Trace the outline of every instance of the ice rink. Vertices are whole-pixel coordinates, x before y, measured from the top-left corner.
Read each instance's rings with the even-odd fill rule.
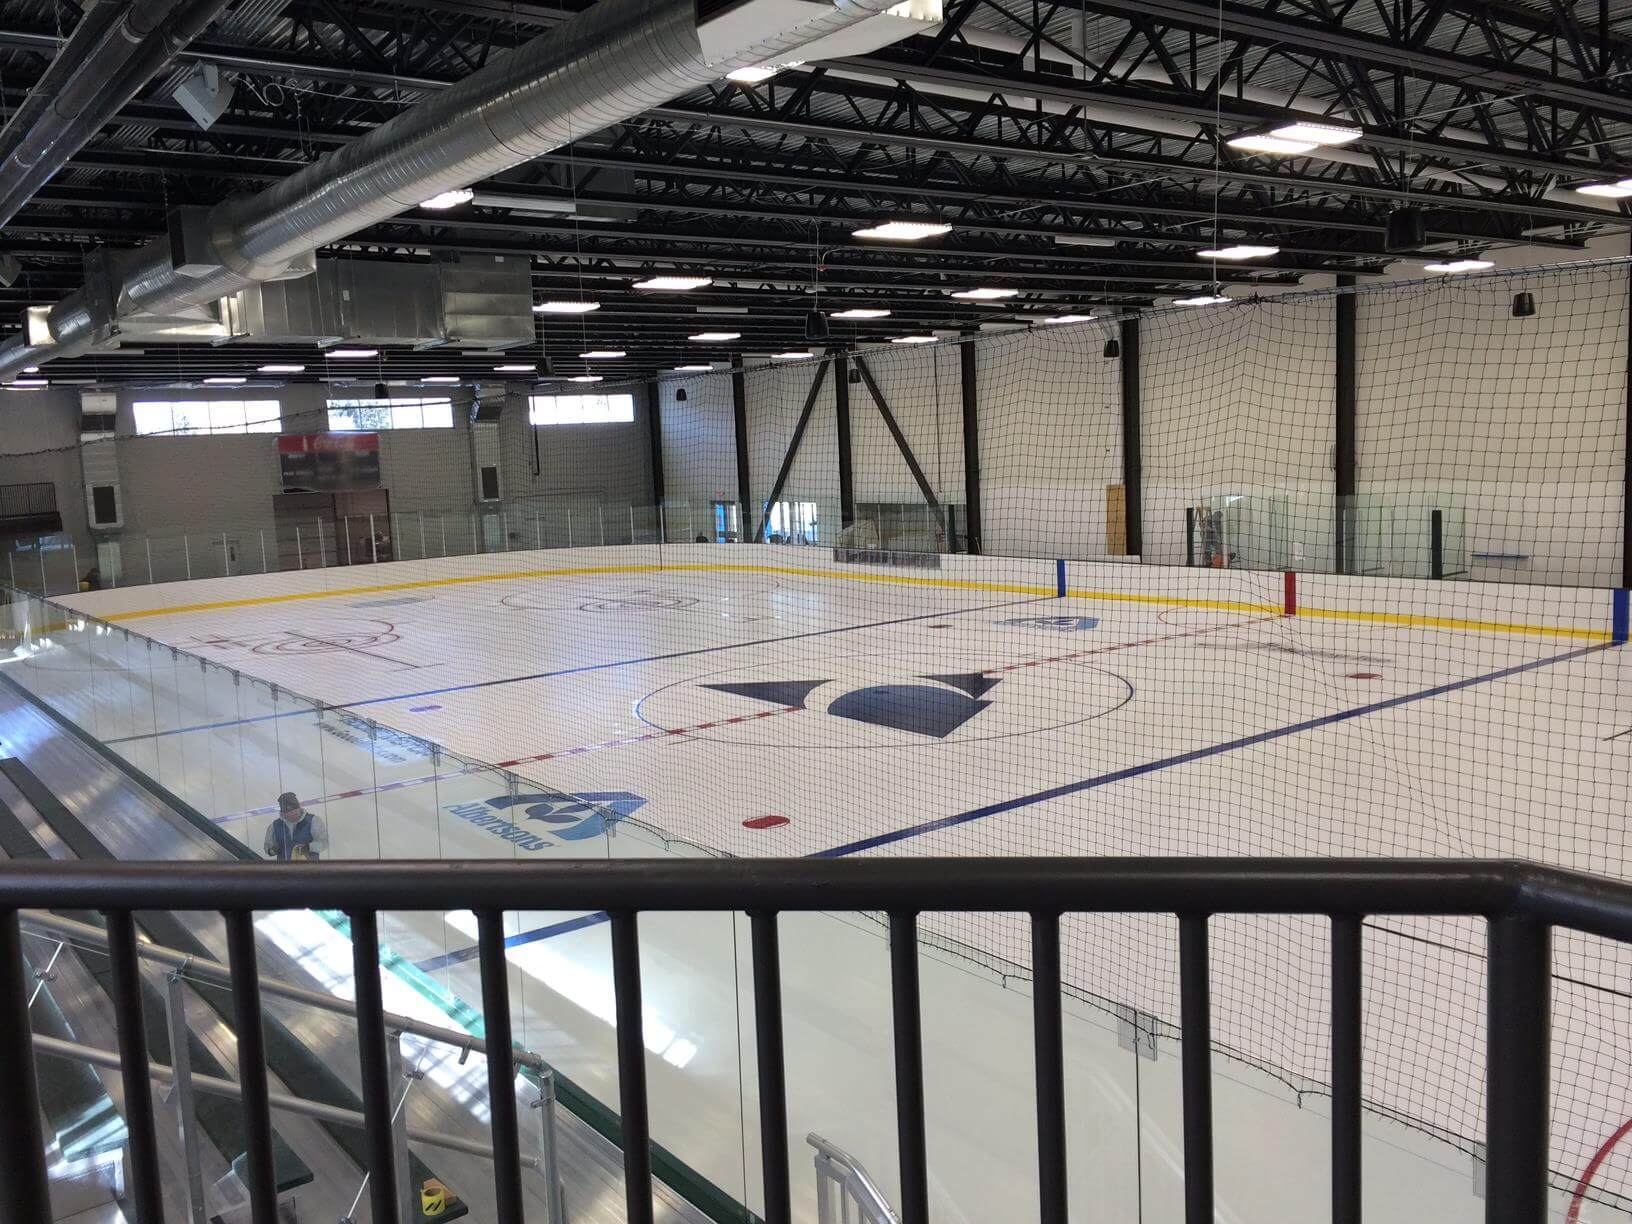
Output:
[[[330,823],[333,857],[949,854],[1516,856],[1624,875],[1632,697],[1607,591],[1307,578],[1289,592],[1280,575],[948,557],[938,571],[841,564],[816,549],[668,546],[506,554],[130,588],[67,600],[107,625],[65,617],[27,627],[32,653],[7,673],[257,851],[279,792],[291,789]],[[1422,918],[1367,926],[1367,1098],[1416,1125],[1369,1116],[1368,1196],[1375,1218],[1477,1219],[1473,1159],[1453,1137],[1479,1134],[1483,933],[1476,924]],[[1220,917],[1214,921],[1214,1037],[1239,1059],[1220,1059],[1220,1219],[1291,1219],[1327,1177],[1321,1096],[1326,1020],[1324,922]],[[1117,1006],[1132,1008],[1122,1036],[1178,1014],[1172,922],[1070,918],[1064,945],[1078,1063],[1071,1089],[1074,1209],[1086,1220],[1095,1201],[1139,1206],[1142,1221],[1177,1218],[1181,1208],[1176,1037],[1159,1024],[1155,1062],[1118,1043]],[[940,1219],[1023,1218],[1012,1187],[1032,1185],[1029,1002],[1010,970],[1027,962],[1024,921],[926,915],[932,1176]],[[745,925],[726,916],[643,918],[655,1138],[733,1195],[758,1193]],[[793,1132],[819,1131],[894,1184],[892,1088],[878,1033],[887,1030],[887,954],[880,927],[862,915],[791,919],[784,947]],[[1578,1169],[1623,1121],[1632,1047],[1625,954],[1581,936],[1557,944],[1554,1168]],[[608,1102],[616,1099],[606,935],[595,914],[512,914],[517,1036]],[[397,916],[392,949],[445,991],[475,1000],[474,923],[457,914]],[[1610,1150],[1598,1184],[1632,1186],[1632,1159]],[[1580,1219],[1625,1218],[1590,1204]],[[1247,1142],[1270,1127],[1282,1143]]]

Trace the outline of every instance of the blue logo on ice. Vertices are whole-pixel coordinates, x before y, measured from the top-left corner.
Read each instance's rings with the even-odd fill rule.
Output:
[[[523,793],[495,797],[485,801],[453,805],[447,809],[452,814],[525,850],[543,850],[561,842],[587,840],[602,836],[613,826],[645,804],[644,798],[629,792],[588,792],[576,794]],[[522,819],[542,822],[549,827],[547,837],[518,824],[510,811],[519,807]]]
[[[1041,629],[1065,632],[1073,632],[1095,629],[1100,621],[1095,617],[1080,617],[1062,616],[1054,617],[1024,618],[1004,620],[997,623],[1004,626]]]

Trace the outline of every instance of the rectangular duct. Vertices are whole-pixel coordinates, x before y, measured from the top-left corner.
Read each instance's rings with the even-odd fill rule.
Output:
[[[117,402],[114,393],[81,392],[80,455],[89,526],[97,532],[123,527],[122,503],[115,435]]]
[[[534,337],[530,267],[526,257],[487,255],[439,263],[320,258],[311,277],[252,285],[223,300],[229,337],[259,342],[316,344],[336,340],[425,348],[452,343],[473,343],[492,348],[531,343]]]

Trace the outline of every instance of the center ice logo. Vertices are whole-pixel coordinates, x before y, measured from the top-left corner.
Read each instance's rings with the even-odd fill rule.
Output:
[[[964,673],[923,675],[915,678],[933,683],[888,684],[872,685],[846,692],[831,700],[824,710],[828,715],[888,729],[943,739],[993,704],[983,697],[1000,681],[981,672]],[[703,685],[708,689],[788,708],[809,708],[807,701],[813,691],[832,682],[825,679]]]
[[[614,825],[643,806],[647,800],[630,792],[588,792],[575,794],[549,793],[522,793],[498,796],[484,801],[451,805],[447,810],[464,821],[515,845],[519,849],[535,851],[548,849],[560,843],[593,839],[607,833]],[[522,825],[519,820],[542,822],[548,833]]]
[[[999,625],[1010,627],[1031,628],[1067,632],[1084,631],[1096,628],[1099,622],[1097,617],[1058,616],[1054,617],[1020,618],[998,621]]]

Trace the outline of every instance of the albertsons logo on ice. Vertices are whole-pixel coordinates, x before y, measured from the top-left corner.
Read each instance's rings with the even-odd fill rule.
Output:
[[[549,793],[520,793],[447,806],[446,812],[521,849],[531,851],[548,850],[564,843],[587,840],[603,836],[617,823],[647,803],[644,798],[629,792],[591,792],[575,794]]]

